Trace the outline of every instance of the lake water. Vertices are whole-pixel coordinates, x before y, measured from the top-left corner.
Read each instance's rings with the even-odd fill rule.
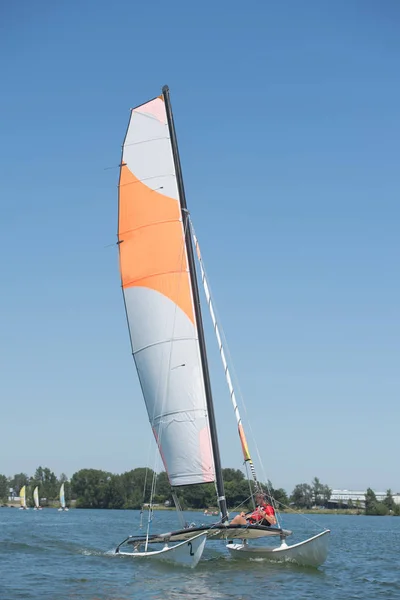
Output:
[[[292,565],[230,559],[223,542],[213,542],[207,545],[202,560],[196,569],[192,570],[165,564],[136,561],[126,557],[113,555],[114,547],[128,535],[138,533],[139,517],[137,511],[77,510],[61,513],[54,509],[45,509],[41,512],[0,508],[0,600],[125,600],[129,599],[158,600],[212,600],[335,599],[339,600],[362,599],[400,599],[400,518],[355,516],[316,515],[312,518],[322,528],[331,528],[330,551],[327,562],[318,569],[302,568]],[[317,533],[313,525],[303,517],[295,515],[283,515],[283,527],[297,531],[293,542]],[[175,512],[160,511],[154,514],[153,531],[166,531],[179,527]],[[211,521],[198,513],[186,513],[186,517],[197,524]]]

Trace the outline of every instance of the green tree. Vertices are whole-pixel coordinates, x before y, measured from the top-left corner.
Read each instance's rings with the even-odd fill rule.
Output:
[[[291,496],[291,500],[296,507],[301,508],[305,508],[309,509],[312,505],[313,499],[313,490],[309,484],[304,483],[302,484],[297,484],[294,489]]]
[[[36,470],[34,475],[30,481],[30,485],[32,489],[37,486],[39,487],[39,494],[40,498],[48,502],[50,500],[55,500],[58,498],[59,488],[59,484],[56,476],[53,471],[46,467],[44,468],[40,466]]]
[[[395,504],[391,490],[392,489],[388,489],[387,492],[387,494],[383,501],[383,503],[389,511],[394,511]]]
[[[120,509],[124,507],[126,501],[126,497],[122,479],[119,475],[112,475],[107,480],[104,491],[104,508],[115,509]]]
[[[241,470],[237,469],[229,468],[225,468],[223,469],[222,470],[222,474],[224,482],[224,483],[233,482],[239,483],[245,480],[245,478],[244,474]]]
[[[244,510],[249,507],[250,499],[249,500],[250,493],[249,484],[246,479],[242,478],[241,480],[232,480],[225,482],[225,492],[227,503],[228,509],[233,509],[239,507]],[[212,504],[215,505],[217,502],[215,496],[215,490],[214,493],[214,500]]]
[[[121,478],[126,498],[124,508],[140,509],[144,503],[149,503],[150,501],[151,491],[154,473],[153,469],[141,468],[138,468],[124,473],[120,476]]]
[[[323,505],[326,507],[328,504],[330,500],[332,492],[332,489],[327,485],[323,485],[322,488],[322,495]]]
[[[172,492],[171,486],[168,477],[167,473],[164,471],[159,473],[157,477],[156,488],[156,495],[155,502],[164,503],[167,501],[171,504],[173,503]]]
[[[286,491],[282,488],[275,489],[273,485],[269,479],[268,482],[268,486],[265,490],[268,496],[268,490],[269,490],[271,497],[274,499],[276,503],[278,508],[281,507],[287,507],[289,504],[289,500]]]
[[[8,478],[4,475],[0,474],[0,501],[5,502],[7,501],[9,493],[9,482]]]
[[[377,515],[382,516],[388,514],[388,509],[386,505],[382,502],[378,502],[375,494],[371,488],[368,488],[365,495],[365,515]]]
[[[181,488],[179,491],[179,499],[181,502],[183,508],[192,508],[201,509],[216,505],[216,499],[215,488],[213,484],[199,484]]]
[[[314,505],[320,506],[322,503],[323,491],[324,487],[321,483],[318,477],[314,477],[314,478],[311,485],[313,496]]]
[[[106,493],[108,481],[111,479],[111,474],[108,472],[92,469],[82,469],[73,475],[71,479],[71,490],[76,496],[76,506],[80,508],[107,508],[107,503],[108,497]]]
[[[15,474],[13,478],[10,481],[10,488],[12,488],[17,496],[18,496],[21,489],[24,485],[29,485],[29,478],[27,474],[23,473],[18,473],[20,474]]]
[[[375,494],[373,490],[370,488],[368,488],[365,495],[365,512],[367,515],[370,514],[375,514],[375,508],[377,503],[377,499]]]
[[[286,491],[282,488],[277,488],[279,489],[274,489],[272,495],[275,500],[279,506],[283,507],[287,507],[289,504],[289,500]]]

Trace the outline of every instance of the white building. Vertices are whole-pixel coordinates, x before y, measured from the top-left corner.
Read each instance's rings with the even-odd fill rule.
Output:
[[[329,503],[338,505],[340,504],[347,505],[350,501],[354,506],[360,503],[360,506],[364,506],[365,502],[365,497],[366,491],[359,491],[334,489],[332,491]],[[383,501],[387,494],[386,492],[374,491],[375,494],[378,501]],[[400,504],[400,492],[392,494],[395,504]]]

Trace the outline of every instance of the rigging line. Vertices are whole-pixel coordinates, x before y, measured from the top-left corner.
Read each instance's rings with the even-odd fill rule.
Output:
[[[309,521],[314,525],[320,530],[321,530],[321,528],[320,524],[315,521],[302,512],[298,509],[293,509],[292,507],[285,504],[275,499],[274,498],[275,503],[279,504],[286,509],[287,509],[295,514],[296,514],[303,517],[304,519]]]
[[[246,475],[248,481],[249,487],[249,489],[251,496],[253,508],[255,511],[256,507],[253,491],[251,487],[251,483],[250,478],[248,472],[248,468],[247,461],[245,461]]]
[[[155,489],[157,476],[155,472],[153,475],[151,494],[151,497],[148,510],[148,523],[146,535],[145,552],[147,552],[150,530],[153,517],[153,508],[152,499],[155,493]]]
[[[192,221],[189,217],[194,242],[198,257],[198,264],[200,265],[201,277],[207,302],[214,328],[215,333],[228,387],[236,418],[239,431],[239,436],[241,443],[245,462],[248,462],[255,483],[256,489],[260,488],[254,465],[249,452],[236,399],[227,361],[225,355],[223,344],[220,336],[218,323],[213,308],[213,302],[201,254],[200,249]]]
[[[244,500],[238,505],[234,506],[236,507],[230,512],[239,512],[239,508],[244,505],[250,500],[254,503],[254,499],[252,491],[251,494]],[[254,504],[254,511],[255,509],[256,508]]]
[[[182,529],[184,529],[185,525],[185,520],[183,516],[183,512],[177,493],[174,488],[171,488],[171,493],[175,506],[178,516],[179,521]]]
[[[254,435],[251,424],[248,414],[247,409],[234,366],[233,360],[230,352],[229,347],[221,322],[217,309],[216,309],[214,300],[213,299],[214,310],[216,317],[220,325],[221,334],[223,339],[226,350],[231,367],[239,394],[238,395],[240,399],[246,415],[247,421],[256,450],[257,455],[262,469],[264,478],[267,482],[265,485],[268,491],[271,498],[270,487],[266,476],[264,466],[260,454],[257,442]],[[205,267],[203,261],[203,267],[209,290],[210,297],[214,297],[211,290]],[[192,229],[194,231],[193,223],[191,223]]]
[[[147,465],[149,464],[150,460],[151,447],[152,443],[152,439],[150,437],[149,441],[147,455],[145,474],[145,482],[144,480],[142,507],[140,513],[140,529],[142,529],[143,525],[143,511],[145,500],[147,483],[148,471],[149,469]]]
[[[253,442],[258,460],[260,465],[262,474],[268,494],[276,513],[278,525],[281,526],[281,522],[279,510],[276,504],[275,498],[272,495],[268,477],[267,477],[263,462],[257,442],[248,413],[247,408],[234,365],[224,331],[221,326],[222,333],[226,346],[230,364],[232,368],[233,375],[237,386],[238,393],[246,418],[246,422],[250,432],[251,438]]]
[[[221,357],[225,372],[226,378],[239,428],[239,436],[241,440],[245,462],[249,462],[249,466],[256,486],[256,491],[262,489],[256,474],[254,464],[249,454],[243,429],[240,431],[241,418],[235,396],[232,382],[230,376],[221,338],[218,327],[219,317],[217,311],[214,312],[211,288],[208,283],[208,279],[200,251],[193,224],[190,219],[191,227],[200,266],[204,290],[212,319]],[[278,525],[280,525],[280,520],[278,508],[274,501],[261,458],[257,443],[249,422],[249,427],[251,432],[257,455],[262,468],[263,474],[266,481],[265,487],[267,488],[268,494],[276,514]],[[229,351],[228,344],[222,326],[221,327],[222,335],[229,359],[239,391],[239,395],[243,406],[244,406],[247,419],[249,421],[246,407],[244,400],[233,365],[233,361]],[[243,444],[241,434],[243,434],[244,441],[246,445]],[[218,317],[217,323],[216,313]]]

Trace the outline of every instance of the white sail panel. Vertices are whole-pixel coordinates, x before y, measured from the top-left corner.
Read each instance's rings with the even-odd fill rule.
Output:
[[[171,144],[164,101],[159,97],[133,110],[123,148],[119,192],[119,241],[121,277],[133,353],[149,417],[171,485],[176,486],[211,482],[215,479],[205,393],[180,205]]]

